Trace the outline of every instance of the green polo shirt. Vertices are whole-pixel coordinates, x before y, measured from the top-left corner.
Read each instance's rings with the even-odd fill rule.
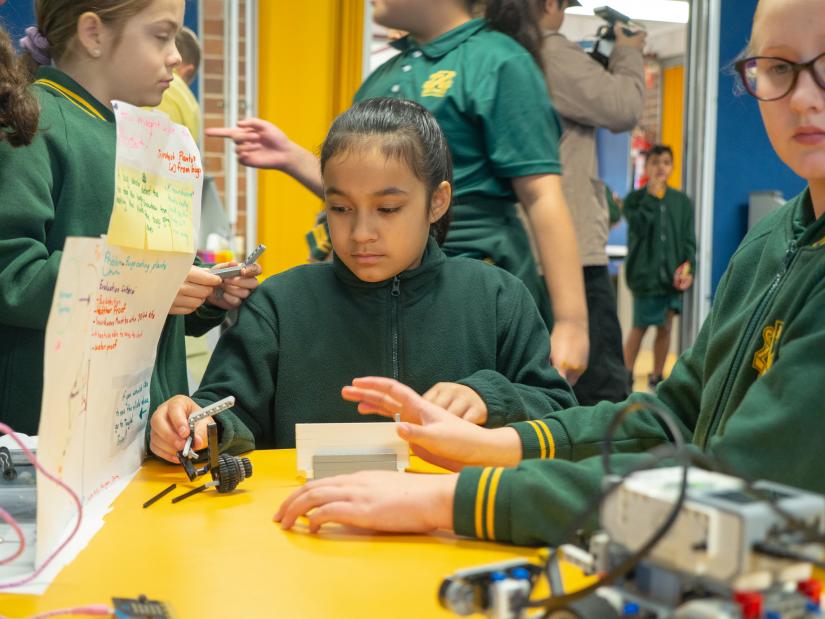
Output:
[[[489,29],[485,19],[473,19],[422,46],[408,36],[392,44],[402,52],[375,70],[356,93],[355,101],[386,96],[415,100],[435,116],[447,137],[453,158],[455,196],[460,203],[485,199],[516,201],[509,178],[538,174],[561,174],[558,145],[561,133],[560,123],[551,104],[544,79],[536,63],[527,51],[511,37]]]

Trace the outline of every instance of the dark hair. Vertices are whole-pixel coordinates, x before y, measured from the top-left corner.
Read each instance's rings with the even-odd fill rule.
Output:
[[[27,71],[22,64],[13,47],[10,39],[6,31],[0,26],[0,142],[6,140],[13,146],[21,146],[28,145],[33,139],[37,129],[39,118],[39,105],[28,89],[29,80]]]
[[[192,30],[187,27],[183,27],[176,36],[175,40],[176,46],[181,56],[183,64],[193,64],[196,70],[200,67],[201,57],[201,47],[197,36]]]
[[[660,144],[656,144],[649,149],[645,152],[645,162],[647,162],[651,156],[656,156],[664,154],[669,154],[673,161],[673,152],[671,147],[667,145]]]
[[[538,65],[543,68],[541,53],[543,37],[539,21],[544,11],[544,0],[487,0],[486,5],[485,16],[491,28],[510,36],[527,49]]]
[[[376,138],[380,138],[380,147],[386,157],[402,161],[410,167],[417,178],[426,184],[428,205],[433,193],[444,180],[452,184],[452,160],[447,141],[435,118],[422,106],[412,101],[392,98],[374,98],[358,102],[335,119],[322,146],[320,160],[322,173],[330,158],[357,148]],[[444,243],[449,225],[450,214],[449,207],[442,217],[431,226],[431,232],[440,245]]]

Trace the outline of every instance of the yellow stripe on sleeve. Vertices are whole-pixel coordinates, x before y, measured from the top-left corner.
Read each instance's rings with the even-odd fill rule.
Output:
[[[483,524],[483,512],[484,498],[486,491],[487,481],[491,474],[492,468],[488,467],[482,471],[479,481],[477,491],[475,507],[475,524],[476,536],[480,539],[484,539]]]
[[[537,420],[535,423],[542,429],[545,434],[548,444],[548,451],[547,458],[551,459],[555,459],[555,442],[552,433],[549,428],[545,422],[541,420]]]
[[[494,524],[495,500],[497,489],[503,470],[503,466],[495,468],[491,479],[487,502],[487,523],[488,539],[495,540],[494,532],[495,534]]]
[[[540,458],[542,459],[546,458],[547,451],[547,447],[545,438],[543,432],[539,428],[536,421],[528,421],[527,423],[533,428],[537,435],[540,446]]]

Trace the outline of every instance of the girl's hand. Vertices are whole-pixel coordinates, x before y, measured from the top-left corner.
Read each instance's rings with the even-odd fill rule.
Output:
[[[571,386],[575,384],[581,375],[586,371],[588,364],[589,345],[588,328],[587,322],[569,321],[556,321],[553,326],[551,337],[551,363],[556,369],[567,381]]]
[[[389,417],[399,413],[402,421],[397,424],[398,435],[409,443],[416,455],[438,466],[451,470],[458,470],[467,465],[514,466],[521,460],[521,443],[517,432],[513,428],[486,429],[461,419],[426,400],[410,388],[392,379],[376,377],[354,379],[353,386],[343,387],[342,398],[359,403],[358,412],[364,414],[378,414]]]
[[[150,449],[157,456],[173,463],[180,463],[176,453],[183,449],[186,440],[189,436],[189,427],[188,420],[191,415],[202,408],[188,397],[180,395],[168,400],[159,406],[151,417],[150,426]],[[208,417],[195,424],[195,436],[192,447],[197,451],[207,446],[207,433],[206,426],[212,418]]]
[[[211,137],[229,138],[234,141],[239,162],[243,165],[258,168],[276,169],[287,171],[292,163],[294,149],[291,141],[283,131],[273,124],[258,118],[248,118],[238,122],[235,128],[226,127],[207,129],[204,134]]]
[[[193,265],[173,302],[169,311],[169,315],[185,315],[194,312],[212,294],[215,287],[221,285],[222,281],[217,275],[212,274],[206,269]]]
[[[469,387],[456,383],[442,382],[436,384],[423,395],[424,399],[446,410],[455,416],[479,425],[485,424],[488,417],[488,412],[486,404],[476,391]]]
[[[361,528],[392,532],[426,533],[439,529],[453,529],[453,498],[457,481],[457,475],[420,475],[382,471],[364,471],[358,473],[322,479],[310,482],[291,494],[283,503],[273,518],[284,529],[291,529],[300,516],[308,516],[310,533],[317,532],[324,523],[334,522]]]
[[[251,293],[259,284],[257,277],[263,272],[259,264],[255,263],[245,267],[239,276],[221,281],[220,286],[215,288],[207,298],[210,303],[225,310],[230,310],[238,307]],[[239,263],[233,262],[217,264],[214,268],[233,266]]]

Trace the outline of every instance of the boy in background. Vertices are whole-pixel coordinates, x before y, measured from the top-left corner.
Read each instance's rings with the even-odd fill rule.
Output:
[[[696,246],[693,219],[693,207],[687,195],[668,186],[667,182],[673,170],[673,153],[669,146],[655,145],[646,153],[645,170],[648,181],[644,187],[629,194],[624,200],[624,215],[628,223],[628,254],[626,264],[626,280],[634,297],[633,326],[625,345],[625,362],[632,380],[633,370],[643,337],[648,327],[655,326],[657,330],[654,345],[654,366],[648,382],[652,390],[663,378],[663,371],[669,347],[673,315],[682,312],[682,293],[692,285]]]
[[[191,29],[183,27],[175,38],[175,43],[183,62],[174,70],[173,79],[160,104],[156,109],[165,112],[173,122],[183,125],[189,130],[195,142],[200,144],[201,122],[201,112],[199,104],[190,87],[197,75],[200,65],[202,52],[198,38]]]

